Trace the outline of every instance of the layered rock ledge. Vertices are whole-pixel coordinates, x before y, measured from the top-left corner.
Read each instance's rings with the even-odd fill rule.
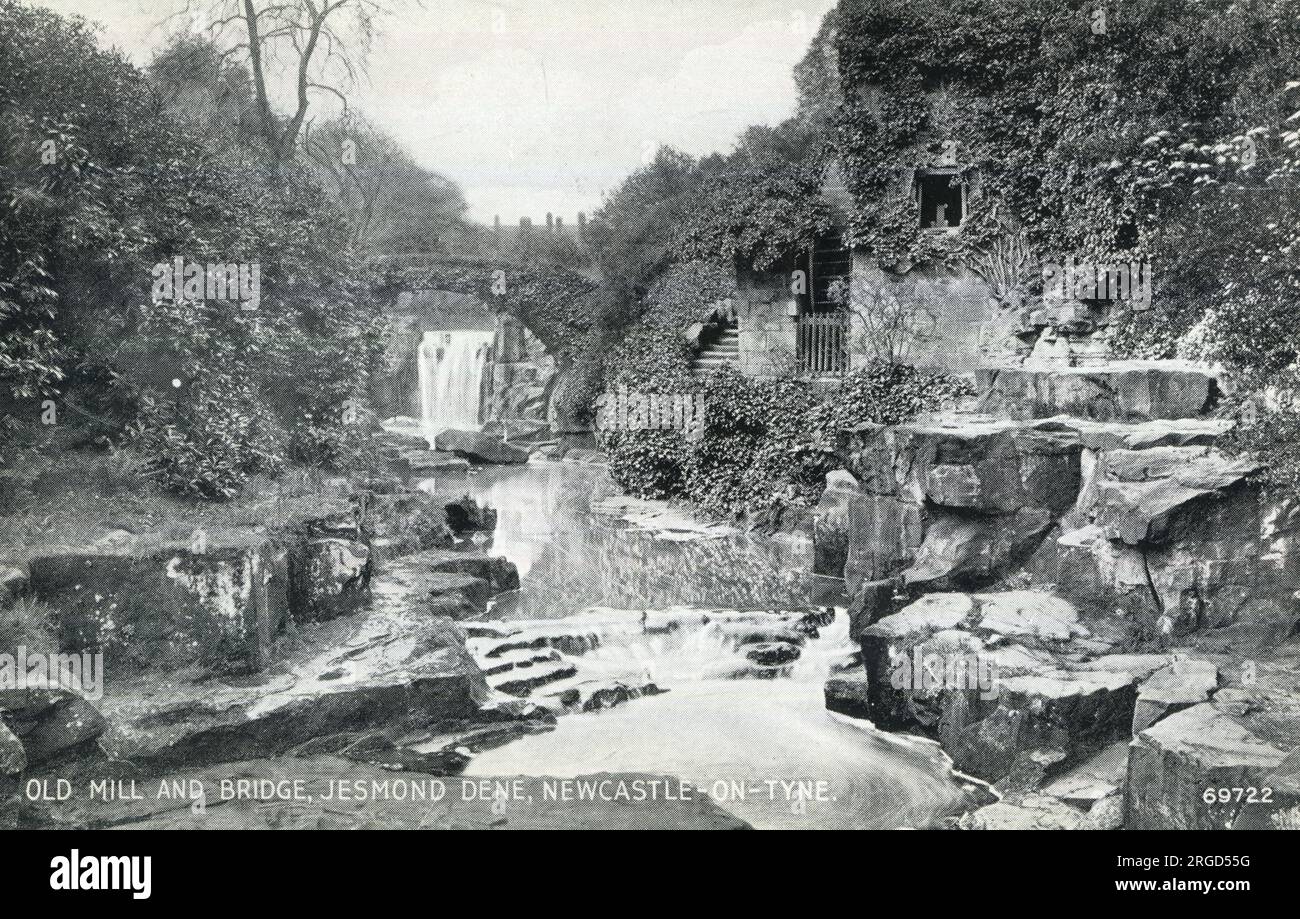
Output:
[[[980,414],[956,411],[890,427],[866,425],[842,432],[837,451],[843,465],[816,510],[817,571],[843,575],[851,591],[851,634],[861,645],[863,670],[827,682],[827,707],[870,719],[883,728],[923,733],[938,739],[958,769],[990,782],[1002,800],[960,820],[964,828],[1208,828],[1297,826],[1295,785],[1300,709],[1294,697],[1300,656],[1300,554],[1293,543],[1299,505],[1260,487],[1258,461],[1219,448],[1231,422],[1212,416],[1220,387],[1206,369],[1158,362],[1127,362],[1099,368],[1003,369],[981,372]],[[1267,801],[1230,790],[1269,788]],[[969,668],[954,681],[954,662]]]

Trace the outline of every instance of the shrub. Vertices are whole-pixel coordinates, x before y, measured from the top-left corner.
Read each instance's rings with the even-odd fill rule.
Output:
[[[692,324],[708,320],[715,304],[737,296],[733,271],[717,264],[703,261],[691,261],[672,265],[653,285],[642,304],[642,324],[647,328],[668,335],[679,335]]]
[[[866,422],[897,424],[974,392],[968,381],[940,371],[919,370],[910,366],[880,364],[849,374],[838,389],[820,394],[807,380],[749,378],[725,368],[703,380],[705,407],[703,436],[693,441],[674,431],[607,432],[601,442],[609,456],[611,475],[624,490],[639,497],[684,497],[709,516],[725,518],[811,505],[820,498],[826,474],[839,466],[833,451],[838,430]]]
[[[671,393],[689,391],[695,384],[691,369],[693,353],[689,343],[679,334],[672,334],[653,329],[637,329],[630,333],[615,349],[611,357],[612,377],[609,381],[611,386],[626,386],[632,390],[645,393]]]
[[[962,398],[974,395],[974,387],[968,380],[942,371],[919,369],[910,365],[878,363],[848,374],[834,397],[823,400],[813,410],[813,426],[830,440],[840,430],[867,422],[890,425],[902,423],[924,412],[938,410]]]
[[[167,490],[178,494],[216,500],[233,498],[249,475],[260,472],[277,473],[283,466],[282,440],[271,416],[247,393],[202,391],[188,402],[160,402],[147,395],[143,398],[140,414],[126,429],[133,446],[148,457],[143,472]]]
[[[159,108],[159,87],[118,53],[96,48],[94,30],[82,21],[0,0],[0,179],[7,205],[0,213],[0,401],[0,428],[47,398],[111,404],[112,438],[123,432],[147,454],[149,474],[170,490],[211,498],[231,496],[250,473],[273,470],[289,459],[344,462],[343,401],[363,389],[380,353],[377,301],[348,242],[347,222],[307,169],[296,163],[275,164],[255,142],[237,132],[213,132]],[[260,297],[255,311],[235,302],[155,291],[156,269],[179,259],[188,267],[237,264],[260,272]]]
[[[605,369],[603,352],[597,344],[592,343],[578,353],[568,368],[560,384],[560,388],[555,398],[555,411],[559,429],[586,429],[593,423],[595,401],[604,387]]]
[[[668,498],[681,494],[682,468],[686,455],[684,436],[677,431],[619,431],[602,435],[601,445],[608,457],[611,476],[624,492],[640,498]]]
[[[13,653],[20,646],[27,648],[29,652],[50,653],[58,650],[53,609],[40,600],[28,597],[21,597],[0,605],[0,653]]]

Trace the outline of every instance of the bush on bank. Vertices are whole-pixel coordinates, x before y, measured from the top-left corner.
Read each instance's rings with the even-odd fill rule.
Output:
[[[291,461],[334,466],[355,459],[349,423],[361,417],[368,374],[379,358],[383,325],[369,281],[349,246],[346,222],[307,170],[291,162],[280,168],[236,124],[199,127],[165,110],[149,77],[115,52],[99,49],[92,29],[82,21],[0,0],[0,182],[7,204],[0,212],[0,424],[12,430],[29,423],[81,423],[87,416],[110,441],[134,443],[148,457],[147,472],[170,491],[207,498],[229,498],[251,474],[276,471]],[[184,268],[234,264],[259,277],[234,296],[213,297],[203,276],[199,289],[160,289],[160,276],[178,260]],[[256,310],[244,294],[257,288]]]
[[[644,498],[687,498],[713,516],[727,518],[813,505],[822,493],[826,473],[840,467],[833,452],[838,431],[865,422],[896,424],[974,393],[967,380],[939,371],[922,370],[906,365],[877,364],[848,374],[836,390],[818,390],[809,380],[796,378],[763,379],[747,377],[725,367],[704,379],[699,389],[704,405],[703,434],[694,440],[677,431],[651,430],[606,431],[601,434],[602,447],[608,453],[612,478],[628,493]]]

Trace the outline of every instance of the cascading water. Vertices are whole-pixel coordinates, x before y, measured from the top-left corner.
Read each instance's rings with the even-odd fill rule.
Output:
[[[481,425],[479,418],[483,374],[493,347],[494,335],[492,331],[467,330],[425,332],[420,346],[418,365],[422,420],[425,429],[434,433],[445,429],[478,430]]]
[[[661,540],[606,523],[590,512],[591,498],[615,488],[600,471],[553,464],[486,471],[467,484],[474,497],[500,509],[491,554],[505,554],[521,568],[523,590],[501,597],[480,627],[518,629],[510,640],[528,643],[537,635],[566,633],[583,640],[566,644],[558,659],[577,668],[574,685],[645,676],[666,692],[600,711],[563,716],[552,730],[478,753],[466,768],[466,776],[538,775],[571,777],[601,772],[671,774],[703,787],[726,809],[759,827],[883,828],[924,825],[966,800],[934,743],[879,733],[865,723],[827,712],[823,692],[824,680],[853,649],[843,608],[804,643],[801,656],[778,679],[735,678],[753,669],[727,617],[797,607],[809,588],[787,580],[774,546],[742,535],[686,542]],[[778,778],[827,783],[832,798],[796,806],[766,784]],[[470,652],[499,667],[503,658],[485,656],[501,640],[490,635],[470,640]],[[527,675],[557,664],[528,664]],[[555,682],[539,690],[539,696],[564,684]]]

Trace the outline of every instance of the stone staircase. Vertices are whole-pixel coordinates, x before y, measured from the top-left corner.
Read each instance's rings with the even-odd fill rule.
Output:
[[[692,374],[698,377],[706,375],[727,365],[734,366],[739,363],[739,331],[735,328],[724,328],[715,340],[702,348],[692,364]]]

